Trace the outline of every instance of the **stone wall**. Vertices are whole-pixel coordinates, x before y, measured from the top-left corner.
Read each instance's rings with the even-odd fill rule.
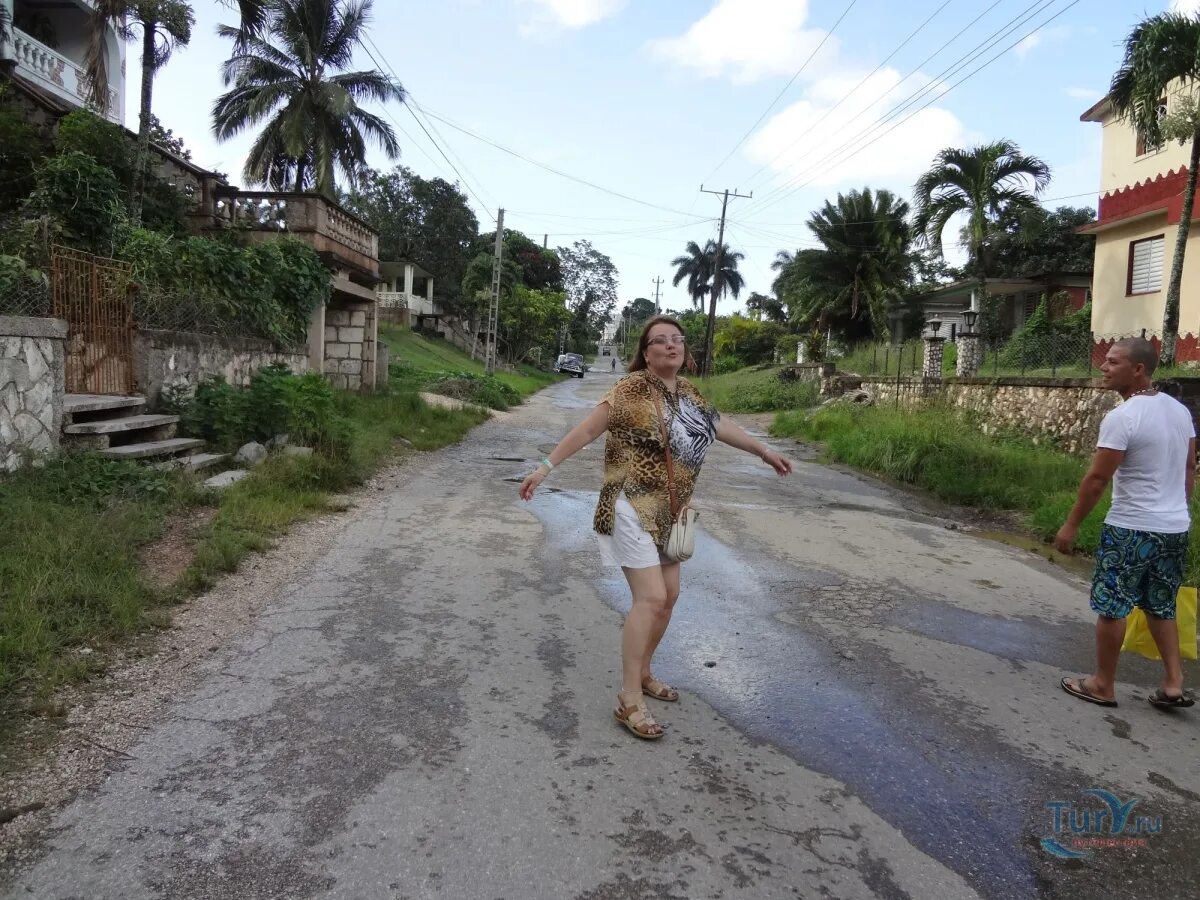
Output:
[[[0,471],[13,471],[26,457],[52,454],[58,449],[62,424],[65,371],[64,347],[68,325],[62,320],[0,316]]]
[[[324,373],[336,389],[356,390],[375,386],[375,348],[377,339],[376,306],[372,303],[348,303],[328,307],[325,312]]]
[[[134,344],[134,369],[136,389],[147,399],[148,406],[153,409],[161,405],[163,391],[191,393],[205,377],[222,375],[229,384],[246,387],[255,372],[268,365],[282,363],[298,375],[308,370],[307,350],[281,351],[268,342],[259,339],[153,330],[138,330]]]
[[[904,409],[931,402],[940,402],[962,412],[984,432],[1014,431],[1027,435],[1036,443],[1047,443],[1071,453],[1086,455],[1093,450],[1102,417],[1117,405],[1120,397],[1114,392],[1101,389],[1094,380],[1083,379],[1014,378],[959,378],[943,380],[908,378],[865,378],[861,386],[874,397],[878,405],[886,407],[897,405]]]

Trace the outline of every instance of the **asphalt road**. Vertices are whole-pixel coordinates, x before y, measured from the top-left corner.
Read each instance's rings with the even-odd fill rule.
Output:
[[[550,389],[423,462],[417,476],[353,513],[331,552],[296,561],[295,577],[245,638],[213,655],[199,690],[184,696],[107,781],[59,814],[40,862],[7,885],[12,898],[756,898],[1181,897],[1197,895],[1200,825],[1200,712],[1156,712],[1142,698],[1155,679],[1152,663],[1125,663],[1115,711],[1082,704],[1059,691],[1059,676],[1088,670],[1092,636],[1082,580],[1021,551],[966,533],[940,514],[876,483],[821,465],[790,441],[774,443],[800,461],[792,478],[781,481],[757,460],[717,445],[696,492],[703,532],[657,669],[684,694],[676,705],[654,704],[669,732],[661,742],[638,742],[613,722],[624,580],[599,567],[589,523],[600,477],[601,441],[559,469],[531,505],[516,499],[517,482],[615,378],[600,370]],[[1121,838],[1141,845],[1091,849],[1087,858],[1062,860],[1043,849],[1042,839],[1112,837],[1103,827],[1073,836],[1069,823],[1096,825],[1083,812],[1107,808],[1090,788],[1138,802]]]

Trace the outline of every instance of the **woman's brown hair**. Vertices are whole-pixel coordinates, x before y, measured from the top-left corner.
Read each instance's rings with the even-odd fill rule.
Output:
[[[637,346],[637,350],[633,359],[628,368],[629,372],[641,371],[647,368],[645,353],[648,346],[650,331],[654,327],[663,323],[674,327],[686,338],[686,333],[683,327],[675,318],[664,315],[656,315],[646,322]],[[689,373],[695,373],[697,366],[685,343],[684,366]]]

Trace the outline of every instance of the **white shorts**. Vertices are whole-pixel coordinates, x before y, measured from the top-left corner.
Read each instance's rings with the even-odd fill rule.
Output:
[[[652,536],[646,532],[636,511],[622,492],[616,502],[613,535],[596,534],[598,542],[602,564],[609,567],[621,567],[637,569],[656,567],[666,562],[661,556]]]

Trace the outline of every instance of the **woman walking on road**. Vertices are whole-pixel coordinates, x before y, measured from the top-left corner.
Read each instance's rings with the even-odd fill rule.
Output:
[[[594,520],[602,564],[623,568],[633,600],[622,633],[622,685],[614,714],[619,722],[638,738],[657,739],[665,733],[647,708],[644,696],[667,702],[678,701],[679,692],[654,677],[651,667],[652,657],[666,631],[680,590],[680,563],[665,555],[676,512],[687,508],[707,450],[715,440],[756,455],[783,477],[792,471],[791,463],[721,416],[691,383],[677,374],[686,363],[693,368],[681,325],[670,317],[656,316],[646,324],[629,370],[581,423],[569,432],[520,487],[520,497],[527,502],[552,470],[607,431],[603,481]]]

